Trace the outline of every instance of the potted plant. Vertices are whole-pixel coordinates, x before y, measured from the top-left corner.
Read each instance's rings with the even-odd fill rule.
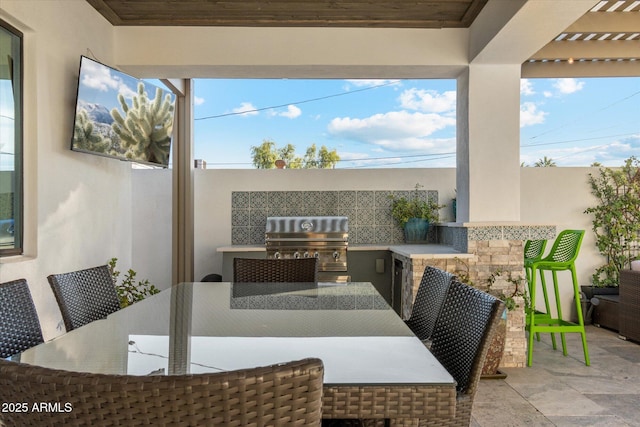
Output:
[[[589,182],[591,190],[597,201],[597,205],[589,208],[583,212],[593,215],[592,229],[596,238],[596,245],[600,253],[606,260],[605,264],[597,268],[592,276],[592,286],[581,286],[586,303],[582,310],[590,314],[589,306],[594,296],[600,296],[598,305],[593,307],[593,322],[617,331],[618,327],[617,300],[618,288],[621,269],[630,269],[631,261],[638,258],[638,243],[640,239],[640,161],[632,155],[621,168],[611,168],[601,167],[597,175],[589,174]]]
[[[391,215],[404,231],[406,242],[413,242],[426,241],[430,224],[439,221],[439,210],[446,205],[438,205],[436,201],[431,199],[424,193],[419,190],[424,186],[416,183],[413,194],[410,198],[404,197],[389,196],[392,200],[391,207]]]
[[[506,378],[506,374],[502,373],[498,369],[504,353],[507,331],[507,320],[508,312],[515,310],[523,304],[526,312],[530,304],[528,296],[524,289],[524,277],[514,277],[511,272],[505,272],[499,269],[490,274],[488,278],[484,284],[476,284],[470,278],[468,263],[456,257],[456,262],[464,267],[455,272],[458,280],[492,295],[504,302],[506,309],[503,314],[500,323],[492,340],[483,367],[481,376],[484,378],[499,379]],[[500,287],[495,285],[500,282],[503,282]]]
[[[596,197],[597,205],[586,209],[585,213],[593,215],[592,229],[596,237],[596,245],[599,251],[606,259],[606,263],[596,269],[592,277],[593,287],[617,287],[619,282],[619,273],[621,269],[630,268],[630,262],[638,256],[632,248],[640,239],[640,161],[634,156],[626,160],[624,166],[620,168],[607,168],[601,167],[597,176],[589,173],[589,182],[592,194]]]

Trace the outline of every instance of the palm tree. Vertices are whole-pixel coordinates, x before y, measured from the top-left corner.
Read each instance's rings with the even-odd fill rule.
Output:
[[[547,156],[544,156],[543,158],[534,163],[534,167],[555,167],[557,166],[555,162],[551,158],[547,158]]]

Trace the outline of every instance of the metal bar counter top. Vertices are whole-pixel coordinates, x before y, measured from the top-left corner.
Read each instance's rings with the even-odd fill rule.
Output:
[[[302,283],[223,283],[183,283],[112,314],[107,319],[96,321],[24,352],[16,357],[23,363],[81,372],[137,375],[194,373],[224,371],[272,364],[310,357],[319,357],[325,365],[323,412],[324,418],[416,418],[439,419],[452,417],[455,410],[455,381],[369,283],[324,284]]]

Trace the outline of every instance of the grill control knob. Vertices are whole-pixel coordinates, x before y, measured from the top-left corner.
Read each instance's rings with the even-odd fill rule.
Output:
[[[334,250],[333,255],[334,260],[338,261],[337,260],[339,259],[340,255],[336,250],[335,252]]]
[[[316,258],[319,258],[320,256],[318,252],[316,250],[313,255],[315,259]]]
[[[294,252],[293,256],[295,259],[299,259],[300,258],[300,254],[297,250],[296,252]]]
[[[280,252],[275,252],[273,256],[274,256],[275,259],[280,259],[281,257],[281,256]]]
[[[304,259],[305,258],[309,258],[310,256],[309,252],[307,251],[306,250],[303,254]]]

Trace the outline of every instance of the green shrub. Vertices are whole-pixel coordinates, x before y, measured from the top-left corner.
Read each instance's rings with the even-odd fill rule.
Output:
[[[146,279],[136,282],[136,272],[131,269],[128,270],[120,284],[117,283],[121,272],[116,269],[117,258],[112,258],[108,263],[109,268],[115,285],[120,302],[121,307],[123,308],[143,299],[150,295],[159,293],[160,291]]]

